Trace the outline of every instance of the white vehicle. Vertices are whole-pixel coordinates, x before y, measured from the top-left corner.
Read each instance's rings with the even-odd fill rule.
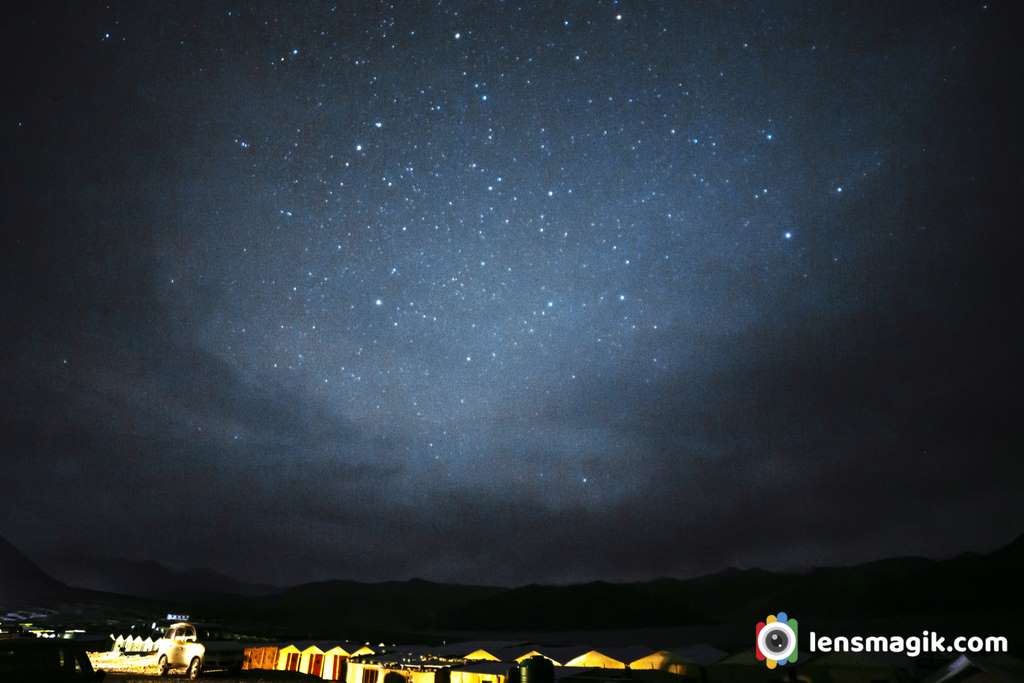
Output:
[[[156,653],[160,675],[163,676],[175,670],[184,669],[191,679],[197,679],[202,671],[219,670],[239,670],[243,662],[243,650],[238,642],[228,640],[212,629],[186,622],[179,622],[170,625],[156,644]]]

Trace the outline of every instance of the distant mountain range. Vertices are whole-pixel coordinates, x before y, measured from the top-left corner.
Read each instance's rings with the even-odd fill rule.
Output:
[[[21,602],[47,601],[62,596],[69,591],[67,586],[48,575],[33,562],[5,539],[0,536],[0,605]]]
[[[170,568],[155,561],[138,561],[120,558],[76,557],[58,556],[46,559],[43,564],[66,584],[99,591],[159,599],[168,598],[175,599],[184,594],[196,596],[221,595],[258,596],[281,592],[282,587],[244,582],[210,569],[195,569],[179,570]]]
[[[765,615],[781,609],[797,614],[860,619],[881,619],[910,614],[943,614],[997,611],[1018,611],[1024,607],[1024,535],[1005,547],[988,554],[964,554],[951,559],[897,558],[846,567],[820,568],[800,573],[734,569],[691,579],[664,578],[645,582],[614,584],[600,582],[565,586],[533,585],[501,591],[470,602],[450,613],[450,625],[470,629],[543,629],[550,630],[651,627],[750,621],[751,615]]]
[[[495,630],[510,632],[560,631],[691,626],[749,622],[753,615],[763,615],[782,609],[804,616],[853,620],[891,619],[908,613],[936,620],[962,614],[1013,614],[1013,622],[1000,617],[999,624],[1015,624],[1024,605],[1024,536],[989,554],[964,554],[950,559],[898,558],[845,567],[818,568],[805,573],[734,569],[691,579],[663,578],[645,582],[523,586],[516,588],[443,584],[420,580],[368,583],[339,580],[306,584],[286,589],[243,583],[209,570],[174,571],[156,563],[121,560],[89,560],[63,570],[61,575],[69,584],[80,583],[90,589],[132,595],[185,610],[253,624],[267,624],[283,632],[311,634],[364,633],[412,633]],[[75,589],[48,575],[9,543],[0,538],[0,605],[66,600],[85,592],[91,601],[103,600],[105,594]],[[106,595],[123,603],[127,597]]]

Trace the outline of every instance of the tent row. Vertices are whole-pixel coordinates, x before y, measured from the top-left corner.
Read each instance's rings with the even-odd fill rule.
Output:
[[[150,636],[143,638],[141,635],[129,636],[119,635],[115,636],[111,633],[112,644],[111,651],[121,653],[150,653],[156,650],[156,641]]]
[[[705,645],[678,650],[658,650],[638,646],[626,647],[550,646],[510,641],[487,641],[438,646],[402,646],[387,648],[348,643],[339,644],[316,642],[253,645],[245,648],[244,668],[301,672],[329,680],[342,680],[348,683],[507,683],[511,669],[534,658],[542,658],[569,674],[589,669],[649,670],[681,675],[724,658],[726,653]]]
[[[244,647],[243,669],[257,669],[300,672],[320,677],[326,680],[344,680],[345,664],[352,657],[371,655],[375,653],[374,649],[365,644],[351,643],[298,642],[285,644],[261,644]]]

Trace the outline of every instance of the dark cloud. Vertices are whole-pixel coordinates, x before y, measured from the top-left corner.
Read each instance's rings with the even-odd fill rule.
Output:
[[[925,6],[736,10],[654,6],[443,10],[320,7],[303,12],[259,6],[158,15],[143,8],[46,7],[12,16],[5,45],[13,105],[3,116],[6,264],[0,301],[7,321],[0,370],[5,479],[0,532],[31,551],[88,552],[211,566],[248,578],[281,583],[322,578],[426,578],[508,583],[697,573],[732,565],[798,566],[992,547],[1019,533],[1024,513],[1012,486],[1024,473],[1016,453],[1016,194],[1021,188],[1006,97],[1008,33],[995,8]]]

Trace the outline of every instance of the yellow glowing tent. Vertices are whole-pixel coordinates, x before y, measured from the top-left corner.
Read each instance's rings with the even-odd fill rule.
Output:
[[[299,665],[301,657],[301,649],[294,644],[290,644],[278,650],[278,659],[276,669],[283,671],[299,671]]]
[[[583,667],[613,669],[624,669],[628,667],[625,662],[615,659],[596,650],[590,650],[564,663],[564,666],[571,667]]]
[[[325,655],[325,651],[318,643],[309,643],[302,647],[300,654],[299,671],[308,674],[319,677],[323,677]]]

